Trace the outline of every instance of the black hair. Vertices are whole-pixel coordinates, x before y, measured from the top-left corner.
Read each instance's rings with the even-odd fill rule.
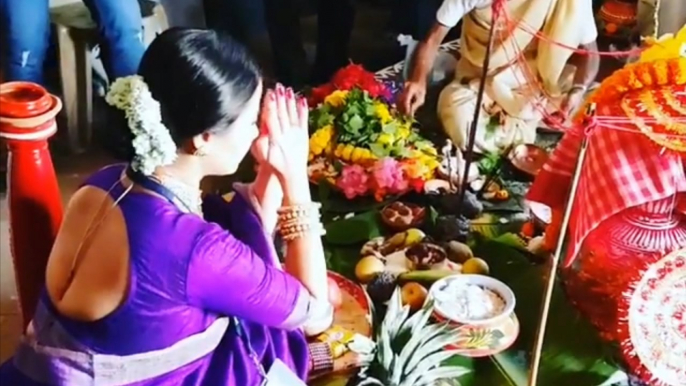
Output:
[[[162,120],[178,147],[185,148],[190,139],[205,132],[214,133],[225,130],[238,118],[260,83],[261,75],[259,68],[246,49],[228,35],[216,31],[184,28],[171,28],[157,36],[147,49],[140,64],[138,73],[147,84],[154,99],[160,103]],[[133,154],[130,130],[124,123],[113,132],[104,133],[104,146],[113,152],[116,158],[129,160]],[[115,111],[113,119],[119,127],[124,115]]]
[[[163,122],[170,132],[176,144],[181,147],[190,139],[205,132],[217,132],[227,129],[239,116],[259,85],[261,75],[258,67],[244,47],[229,36],[215,31],[183,28],[172,28],[157,36],[143,56],[138,72],[147,84],[154,99],[160,103]]]

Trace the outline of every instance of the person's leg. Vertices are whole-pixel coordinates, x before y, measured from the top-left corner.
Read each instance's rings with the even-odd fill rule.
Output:
[[[29,81],[41,84],[43,80],[43,65],[49,45],[50,29],[49,0],[0,0],[0,45],[2,52],[2,62],[4,66],[4,81]]]
[[[348,60],[349,43],[355,18],[355,8],[352,0],[340,0],[336,1],[326,0],[318,0],[318,25],[317,48],[313,81],[320,83],[327,82],[336,71],[347,64]]]
[[[94,20],[97,24],[102,39],[101,50],[104,65],[111,80],[136,73],[145,49],[142,39],[142,30],[143,26],[140,5],[138,0],[83,0],[88,7]]]
[[[297,0],[264,0],[265,15],[272,48],[275,75],[277,79],[287,85],[294,87],[299,87],[307,83],[307,60],[302,40],[300,24],[300,8]]]

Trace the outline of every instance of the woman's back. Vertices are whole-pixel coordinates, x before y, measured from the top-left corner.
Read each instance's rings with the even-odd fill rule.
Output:
[[[126,192],[121,180],[124,165],[113,165],[98,172],[88,179],[69,205],[48,265],[47,276],[47,293],[51,303],[59,314],[59,319],[70,334],[96,352],[126,355],[164,348],[181,339],[205,329],[217,316],[189,305],[186,300],[186,271],[195,241],[203,229],[203,220],[194,215],[183,213],[170,203],[150,194],[137,191]],[[73,264],[73,278],[70,279]]]
[[[231,282],[264,281],[258,273],[274,265],[273,252],[260,228],[259,220],[247,202],[238,195],[230,204],[216,196],[210,196],[203,205],[225,229],[241,224],[235,235],[193,214],[184,213],[164,199],[151,194],[126,190],[120,181],[125,165],[114,165],[99,171],[89,178],[80,194],[68,209],[49,264],[49,281],[53,281],[37,310],[32,326],[38,346],[76,349],[87,354],[82,361],[69,359],[67,364],[51,359],[42,365],[35,365],[35,352],[27,356],[21,346],[14,359],[0,368],[0,380],[19,386],[80,383],[55,369],[76,362],[77,367],[90,366],[98,354],[117,357],[116,361],[142,360],[136,369],[154,375],[135,385],[181,385],[185,386],[216,385],[252,385],[259,380],[258,372],[247,348],[232,326],[227,329],[220,315],[196,304],[205,287],[211,292],[217,287],[228,289]],[[256,355],[267,365],[278,357],[302,377],[307,373],[307,344],[301,330],[291,330],[292,316],[275,313],[259,314],[255,305],[253,321],[243,319],[241,323]],[[282,283],[279,274],[270,285],[274,292],[258,299],[243,291],[224,292],[223,299],[209,299],[209,303],[234,302],[237,307],[263,302],[278,304],[287,313],[299,311],[284,297],[302,291],[289,283]],[[68,252],[76,254],[88,226],[70,221],[90,221],[98,210],[82,213],[76,211],[101,206],[93,204],[103,201],[102,193],[109,194],[101,212],[109,214],[88,240],[81,248],[83,255],[70,286],[63,283],[73,262]],[[205,355],[194,351],[206,349],[205,341],[216,339],[216,347]],[[228,271],[226,261],[233,261],[240,278]],[[226,281],[217,285],[216,272],[226,273]],[[246,245],[251,248],[248,256],[241,252]],[[80,307],[76,301],[95,302]],[[187,349],[190,341],[197,345],[197,349]],[[95,237],[108,230],[114,234]],[[97,253],[101,248],[110,248],[106,253]],[[199,356],[194,360],[188,360],[188,354]],[[233,246],[226,243],[225,237],[234,242]],[[59,299],[60,288],[66,295]],[[266,324],[285,328],[269,328]],[[241,256],[230,256],[235,251]],[[99,306],[100,301],[109,305]]]

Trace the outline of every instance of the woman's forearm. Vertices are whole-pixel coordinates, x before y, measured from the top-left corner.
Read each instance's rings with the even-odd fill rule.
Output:
[[[283,192],[277,177],[269,170],[263,167],[259,167],[256,178],[251,186],[251,190],[259,206],[256,210],[258,211],[258,215],[262,221],[263,227],[268,234],[272,234],[275,229],[277,221],[277,211],[283,201]]]
[[[300,280],[316,300],[328,301],[328,293],[327,270],[322,241],[318,228],[312,228],[312,230],[304,233],[299,237],[286,242],[286,256],[285,261],[286,271]],[[310,204],[312,202],[307,177],[287,182],[284,194],[283,206],[288,207]]]

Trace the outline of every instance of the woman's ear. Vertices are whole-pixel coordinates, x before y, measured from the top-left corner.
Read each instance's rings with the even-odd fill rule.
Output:
[[[192,149],[191,147],[191,154],[201,154],[207,151],[208,145],[210,138],[210,134],[206,132],[195,136],[191,140]]]

